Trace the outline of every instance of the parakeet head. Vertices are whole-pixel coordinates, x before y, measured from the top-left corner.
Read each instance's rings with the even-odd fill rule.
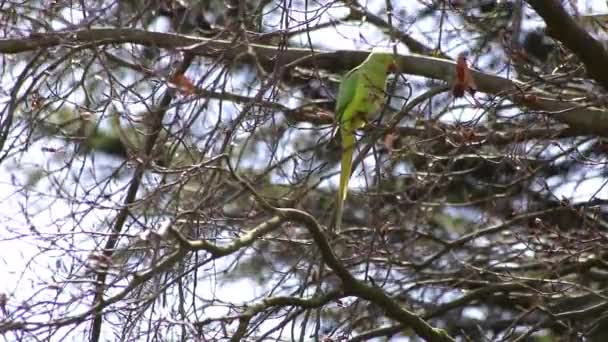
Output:
[[[372,65],[379,67],[377,68],[382,68],[385,73],[396,72],[398,71],[398,66],[392,53],[384,52],[375,52],[373,51],[368,57],[366,62],[368,62]]]

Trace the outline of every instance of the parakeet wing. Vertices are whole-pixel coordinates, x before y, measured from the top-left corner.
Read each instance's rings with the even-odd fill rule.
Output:
[[[344,111],[348,105],[353,99],[355,95],[356,89],[358,82],[360,73],[358,72],[359,68],[356,68],[349,71],[342,79],[337,98],[336,110],[336,114],[339,122]]]

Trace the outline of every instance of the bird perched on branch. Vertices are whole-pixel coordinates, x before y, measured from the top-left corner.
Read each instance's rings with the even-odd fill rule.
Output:
[[[365,126],[370,116],[374,115],[381,107],[384,101],[386,90],[386,81],[388,73],[397,71],[397,66],[393,54],[384,52],[371,52],[364,62],[347,73],[343,78],[340,85],[336,105],[336,114],[340,132],[342,153],[341,162],[341,170],[337,203],[335,227],[336,232],[340,232],[344,202],[347,196],[348,182],[351,174],[353,151],[355,143],[355,131]]]

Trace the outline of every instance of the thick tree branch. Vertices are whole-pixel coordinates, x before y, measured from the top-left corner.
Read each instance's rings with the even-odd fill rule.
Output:
[[[322,231],[317,221],[310,215],[302,211],[294,209],[281,208],[277,209],[281,214],[286,215],[289,219],[300,223],[307,227],[320,251],[324,261],[336,274],[341,279],[345,293],[365,299],[377,305],[385,311],[388,316],[404,325],[412,328],[416,333],[427,341],[454,341],[443,329],[434,328],[419,316],[401,306],[393,299],[380,289],[366,284],[354,278],[342,264],[334,253],[328,242],[327,236]]]
[[[87,30],[38,34],[26,38],[8,39],[0,39],[0,53],[12,54],[59,46],[63,44],[75,45],[84,44],[100,45],[132,43],[186,51],[203,56],[223,57],[229,59],[239,58],[251,48],[262,65],[269,70],[273,69],[277,59],[278,46],[236,43],[228,41],[201,38],[176,34],[153,32],[136,29],[91,29]],[[600,108],[552,99],[550,95],[521,82],[510,80],[497,76],[472,70],[473,75],[480,91],[490,94],[508,97],[514,102],[549,115],[562,123],[570,125],[573,130],[585,135],[593,134],[608,137],[608,111]],[[369,52],[361,51],[342,50],[333,52],[321,52],[311,55],[309,49],[290,48],[281,51],[281,63],[285,64],[283,70],[294,67],[319,67],[337,73],[356,66],[366,58]],[[456,63],[447,60],[411,54],[398,56],[401,73],[415,75],[452,82]]]
[[[341,262],[334,252],[328,241],[328,238],[323,231],[320,225],[314,217],[303,211],[290,208],[277,208],[272,206],[250,186],[247,182],[242,179],[231,169],[232,176],[255,197],[258,203],[262,205],[265,209],[273,213],[279,217],[283,217],[288,220],[300,223],[307,228],[320,251],[323,260],[335,273],[341,280],[345,294],[356,296],[360,298],[365,299],[375,304],[384,310],[388,316],[404,325],[412,328],[418,335],[431,342],[452,342],[454,341],[444,330],[433,327],[418,315],[400,306],[398,302],[391,298],[383,291],[379,288],[367,285],[363,282],[356,279]]]
[[[239,316],[239,324],[235,333],[230,340],[235,342],[243,340],[250,322],[254,316],[270,308],[275,307],[295,306],[299,307],[312,309],[321,307],[330,302],[345,296],[339,291],[334,290],[323,294],[317,295],[308,299],[293,297],[279,296],[266,298],[257,303],[250,305],[244,313]]]

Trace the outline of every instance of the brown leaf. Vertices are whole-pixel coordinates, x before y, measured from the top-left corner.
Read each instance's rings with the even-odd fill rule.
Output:
[[[464,84],[456,83],[453,86],[452,91],[453,95],[458,98],[460,97],[464,97],[465,91],[465,86]]]
[[[36,92],[32,94],[31,98],[31,102],[30,104],[32,109],[35,110],[40,110],[44,103],[44,99],[43,97],[39,95],[40,94]]]
[[[395,148],[395,144],[398,138],[398,134],[394,132],[389,132],[391,133],[386,134],[383,141],[384,145],[387,149],[390,155],[394,150]]]
[[[468,91],[473,96],[477,90],[477,87],[475,83],[469,68],[468,67],[465,55],[460,53],[457,59],[456,68],[456,76],[452,91],[455,97],[463,97],[465,92]]]
[[[524,95],[524,102],[531,105],[537,105],[538,103],[538,99],[535,95],[531,94],[527,94],[529,95]]]
[[[518,94],[514,96],[515,102],[519,102],[532,109],[538,108],[539,104],[539,102],[537,96],[532,94]]]
[[[465,1],[463,0],[452,0],[448,3],[454,8],[459,8],[464,7],[465,3]]]
[[[173,76],[170,81],[173,84],[180,90],[185,93],[189,95],[194,93],[196,88],[194,85],[184,74],[178,73]]]

